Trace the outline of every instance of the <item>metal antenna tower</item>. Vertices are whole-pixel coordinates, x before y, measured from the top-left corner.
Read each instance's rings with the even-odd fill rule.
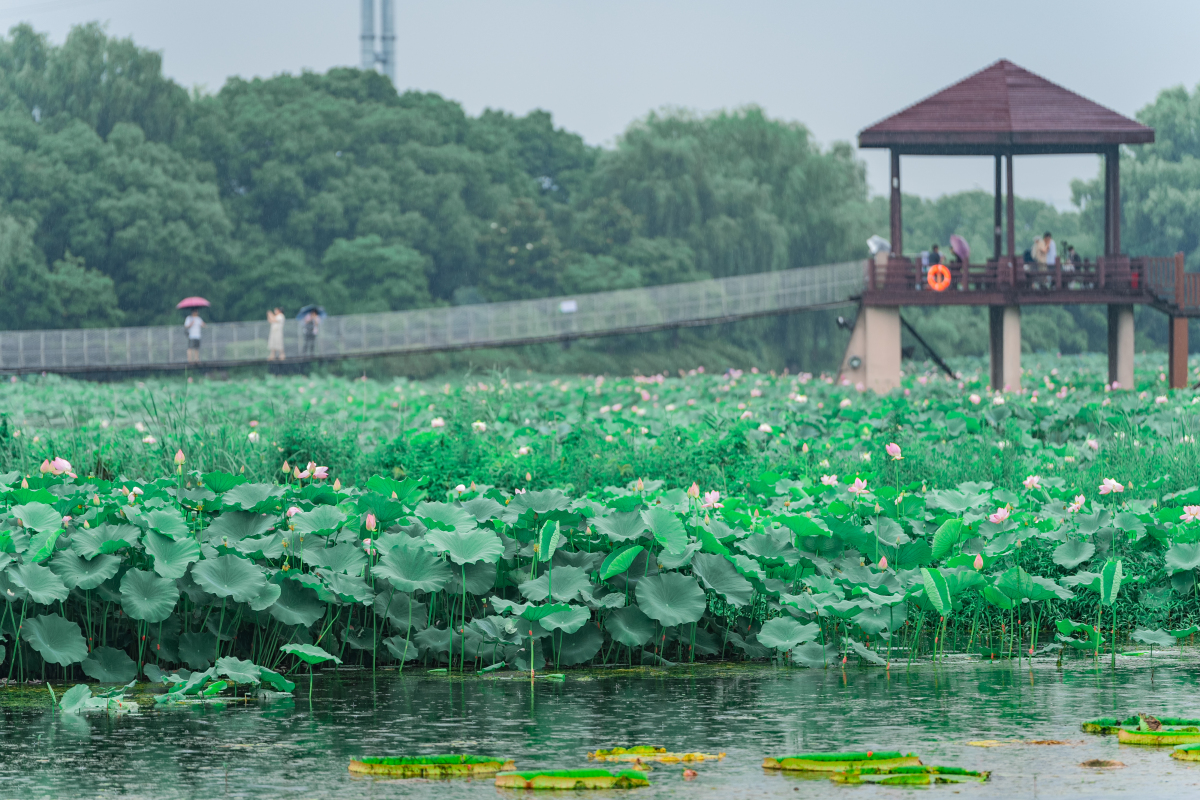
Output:
[[[394,21],[392,0],[380,0],[380,34],[381,50],[376,51],[375,20],[375,0],[361,0],[361,65],[364,70],[374,70],[378,67],[391,82],[395,84],[395,44]]]

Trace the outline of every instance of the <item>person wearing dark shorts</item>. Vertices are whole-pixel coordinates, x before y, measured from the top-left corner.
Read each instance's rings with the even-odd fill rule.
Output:
[[[200,350],[202,329],[206,327],[206,323],[200,318],[198,309],[193,309],[190,315],[184,320],[184,326],[188,334],[188,344],[187,357],[188,363],[198,363],[200,359]]]

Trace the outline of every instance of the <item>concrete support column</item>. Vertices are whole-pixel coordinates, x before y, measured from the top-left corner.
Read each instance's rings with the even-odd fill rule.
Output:
[[[1109,382],[1117,384],[1118,389],[1134,389],[1134,323],[1133,306],[1129,304],[1109,304],[1108,309],[1108,350]]]
[[[1021,391],[1021,334],[1020,330],[1021,314],[1019,306],[989,306],[989,336],[990,384],[993,391]]]
[[[886,394],[900,386],[901,347],[901,330],[899,308],[865,306],[860,309],[840,370],[839,381],[849,381],[851,385],[860,385],[879,394]]]
[[[1168,317],[1168,329],[1169,389],[1187,389],[1189,380],[1188,369],[1188,317]]]

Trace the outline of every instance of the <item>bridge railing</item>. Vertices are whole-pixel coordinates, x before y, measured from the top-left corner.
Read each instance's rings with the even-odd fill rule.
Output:
[[[532,343],[630,333],[735,320],[843,303],[863,290],[866,275],[860,261],[621,291],[511,302],[329,317],[322,322],[311,359],[328,359],[394,353],[410,353]],[[187,364],[187,335],[182,326],[169,326],[0,332],[0,372],[74,372],[177,368]],[[200,357],[206,364],[231,365],[266,361],[269,324],[265,321],[209,323],[203,332]],[[303,357],[303,335],[298,322],[288,322],[283,331],[287,358]]]

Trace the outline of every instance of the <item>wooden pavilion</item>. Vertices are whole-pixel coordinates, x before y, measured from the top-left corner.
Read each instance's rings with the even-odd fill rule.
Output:
[[[887,148],[891,154],[890,252],[878,254],[868,265],[867,288],[843,369],[844,376],[879,392],[899,385],[901,305],[976,305],[989,307],[991,384],[994,389],[1020,390],[1020,307],[1027,304],[1106,304],[1109,308],[1109,380],[1122,388],[1133,388],[1133,303],[1154,303],[1171,316],[1171,387],[1186,386],[1187,316],[1200,312],[1200,301],[1189,309],[1181,253],[1171,257],[1131,257],[1121,252],[1120,225],[1119,148],[1153,142],[1155,131],[1003,59],[866,129],[859,134],[860,148]],[[995,165],[994,238],[991,257],[980,263],[948,262],[952,282],[946,290],[936,291],[927,283],[925,269],[918,259],[904,255],[901,200],[901,159],[902,155],[993,156]],[[1014,214],[1014,156],[1092,153],[1105,157],[1104,253],[1081,263],[1065,263],[1062,252],[1054,265],[1028,265],[1017,247]]]

